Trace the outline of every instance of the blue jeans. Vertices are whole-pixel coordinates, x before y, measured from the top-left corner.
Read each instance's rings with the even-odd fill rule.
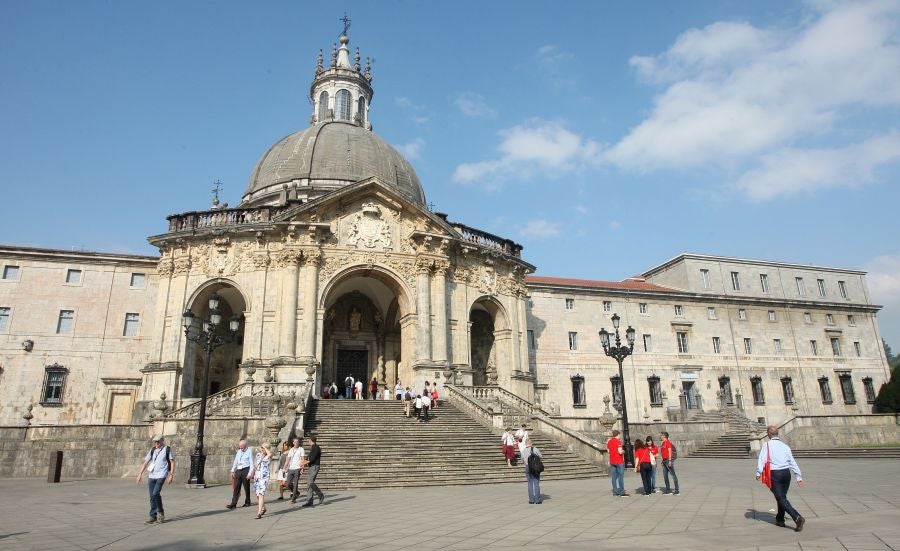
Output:
[[[669,474],[671,474],[673,478],[674,482],[674,491],[679,493],[679,487],[678,478],[675,469],[674,464],[674,460],[662,460],[663,466],[664,478],[666,489],[666,493],[670,493],[669,478]]]
[[[527,481],[528,491],[529,503],[540,503],[542,500],[540,490],[539,476],[534,476],[529,469],[526,460],[525,465],[525,472]]]
[[[656,487],[656,480],[657,468],[656,464],[651,466],[650,479],[651,489],[655,491]]]
[[[161,497],[161,491],[165,481],[165,478],[150,478],[148,481],[148,485],[150,500],[150,509],[149,518],[155,520],[159,512],[164,514],[163,503]]]
[[[345,387],[345,398],[348,399],[352,399],[352,394],[353,390],[351,386],[347,386],[349,387]]]
[[[610,465],[610,473],[612,485],[612,491],[614,495],[622,495],[625,493],[624,482],[624,475],[625,465],[624,464],[614,464]]]

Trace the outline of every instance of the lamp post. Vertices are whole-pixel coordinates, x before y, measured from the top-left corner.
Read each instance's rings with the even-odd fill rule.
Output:
[[[206,356],[202,380],[199,418],[196,443],[194,451],[191,455],[190,475],[187,485],[191,487],[205,487],[204,471],[205,465],[204,442],[204,434],[208,393],[210,364],[213,350],[224,344],[233,342],[240,327],[241,317],[237,315],[232,316],[228,325],[229,333],[220,335],[217,331],[222,321],[222,314],[219,308],[221,298],[214,293],[209,299],[209,318],[201,321],[203,329],[192,331],[196,317],[192,311],[188,310],[183,313],[183,323],[186,339],[199,344],[205,348]]]
[[[602,327],[599,333],[603,349],[606,356],[614,358],[618,364],[622,418],[625,459],[625,467],[634,467],[633,445],[630,439],[623,373],[623,360],[633,353],[635,338],[635,330],[630,326],[625,330],[627,345],[622,345],[619,332],[620,318],[617,313],[611,317],[615,332],[615,346],[610,346],[610,333]]]

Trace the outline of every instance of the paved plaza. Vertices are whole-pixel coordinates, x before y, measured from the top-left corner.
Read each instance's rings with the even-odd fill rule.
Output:
[[[893,460],[805,460],[800,463],[809,486],[801,490],[793,486],[789,498],[808,521],[803,533],[773,526],[774,502],[769,491],[753,479],[754,460],[687,459],[678,462],[682,493],[678,496],[635,494],[641,480],[632,472],[625,478],[632,498],[612,498],[608,478],[543,483],[544,504],[528,505],[525,483],[515,484],[328,492],[324,505],[301,510],[285,501],[272,501],[263,520],[254,519],[255,507],[225,510],[231,490],[226,486],[191,491],[178,484],[166,487],[163,494],[168,518],[164,525],[143,525],[148,509],[146,484],[136,485],[133,480],[98,480],[68,481],[53,485],[37,479],[0,479],[0,549],[304,549],[431,550],[526,548],[530,550],[656,549],[817,550],[900,550],[900,493],[896,492],[900,466]]]

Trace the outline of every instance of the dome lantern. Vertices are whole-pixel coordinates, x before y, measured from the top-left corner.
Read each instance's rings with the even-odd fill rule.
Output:
[[[312,121],[314,125],[332,121],[346,121],[357,125],[368,130],[372,129],[368,113],[373,94],[371,83],[371,69],[367,58],[365,69],[361,68],[359,48],[351,61],[349,45],[350,40],[347,32],[349,28],[349,19],[344,17],[344,31],[339,38],[340,47],[333,46],[331,64],[328,68],[323,67],[319,57],[316,62],[315,76],[310,89],[310,98],[313,105]]]

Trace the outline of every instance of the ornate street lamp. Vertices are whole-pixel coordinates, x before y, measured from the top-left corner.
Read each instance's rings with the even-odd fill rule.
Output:
[[[222,321],[222,314],[219,308],[221,298],[214,293],[209,299],[209,318],[201,321],[201,330],[194,329],[195,315],[190,309],[183,313],[183,324],[186,338],[203,346],[206,352],[205,367],[202,380],[199,418],[196,443],[194,451],[191,455],[190,475],[187,485],[193,487],[205,487],[204,471],[205,465],[204,442],[204,433],[208,395],[209,375],[212,353],[215,349],[224,344],[234,342],[241,323],[241,317],[237,315],[232,316],[228,325],[229,333],[219,335],[217,331]]]
[[[634,467],[633,444],[630,439],[623,373],[623,360],[633,353],[635,338],[635,330],[630,326],[625,330],[627,346],[622,345],[619,332],[620,318],[617,314],[613,314],[612,321],[615,331],[615,346],[610,346],[610,333],[602,327],[599,333],[603,349],[606,355],[615,359],[618,363],[623,433],[623,448],[625,452],[625,467]]]

